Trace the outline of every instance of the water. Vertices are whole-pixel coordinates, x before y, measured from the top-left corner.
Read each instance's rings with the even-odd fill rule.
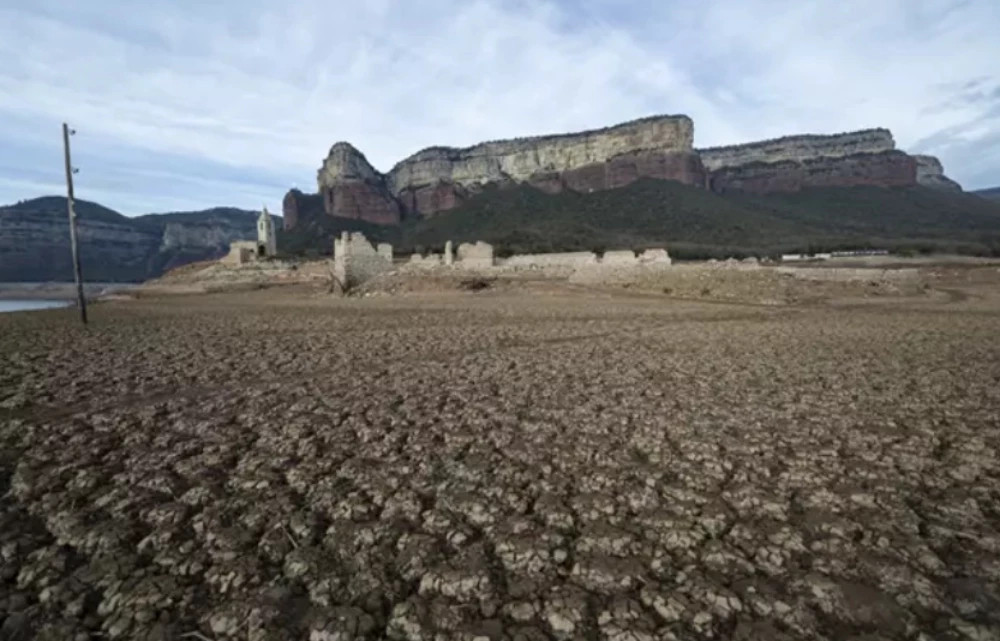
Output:
[[[67,307],[73,305],[72,301],[58,300],[26,299],[12,299],[4,300],[0,299],[0,313],[7,312],[26,311]]]

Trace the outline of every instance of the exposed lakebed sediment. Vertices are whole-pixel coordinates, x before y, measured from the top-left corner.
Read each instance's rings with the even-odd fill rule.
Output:
[[[170,639],[193,633],[212,639],[696,639],[995,638],[1000,628],[1000,461],[1000,313],[979,299],[907,306],[765,308],[603,295],[457,294],[358,300],[304,299],[269,291],[96,305],[88,330],[77,328],[72,310],[0,316],[0,633],[45,639]]]

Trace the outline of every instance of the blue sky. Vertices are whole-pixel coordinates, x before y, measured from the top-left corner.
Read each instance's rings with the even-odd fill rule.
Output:
[[[79,132],[73,139],[78,198],[95,200],[129,215],[223,205],[280,210],[281,197],[291,185],[313,191],[317,167],[334,141],[349,140],[382,170],[427,145],[469,145],[481,140],[591,128],[658,113],[686,113],[695,120],[695,146],[728,144],[798,133],[830,133],[877,126],[890,127],[900,149],[940,156],[948,174],[970,189],[1000,185],[1000,8],[998,0],[639,0],[634,2],[546,0],[289,0],[282,2],[255,0],[0,0],[0,204],[63,191],[60,124],[67,119]]]

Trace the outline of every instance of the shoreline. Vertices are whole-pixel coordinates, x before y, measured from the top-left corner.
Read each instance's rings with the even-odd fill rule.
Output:
[[[76,297],[76,287],[74,282],[0,282],[0,300],[47,300],[74,301]],[[84,283],[84,293],[88,300],[94,299],[109,294],[127,292],[139,287],[139,283]]]

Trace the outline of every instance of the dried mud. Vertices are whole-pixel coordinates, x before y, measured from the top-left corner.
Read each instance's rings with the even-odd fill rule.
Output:
[[[72,310],[0,315],[0,639],[469,639],[616,639],[997,639],[1000,632],[1000,302],[981,293],[859,305],[767,308],[604,294],[542,295],[489,292],[397,299],[317,300],[268,291],[105,304],[94,307],[89,329],[76,327]]]

